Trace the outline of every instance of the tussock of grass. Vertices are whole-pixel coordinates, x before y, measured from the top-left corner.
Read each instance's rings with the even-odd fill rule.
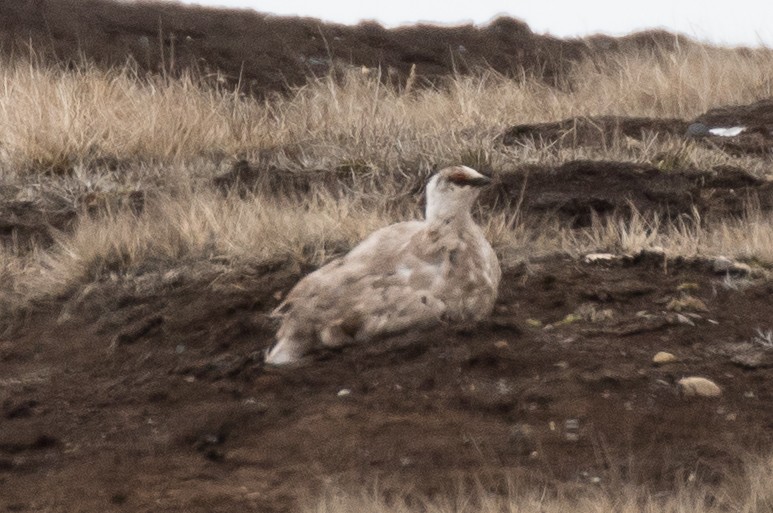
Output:
[[[569,511],[577,513],[722,513],[730,511],[737,513],[768,513],[773,507],[773,458],[750,458],[741,476],[729,476],[724,485],[713,487],[687,482],[673,492],[653,493],[633,486],[617,483],[613,486],[608,484],[566,486],[561,490],[535,490],[512,479],[504,493],[493,493],[480,483],[471,489],[465,488],[455,496],[428,499],[409,493],[402,494],[397,493],[381,494],[378,490],[356,494],[334,489],[330,490],[320,499],[309,499],[302,511],[310,513],[417,513],[561,513]]]

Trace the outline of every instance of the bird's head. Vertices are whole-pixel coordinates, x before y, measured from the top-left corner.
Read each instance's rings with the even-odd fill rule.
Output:
[[[491,179],[468,166],[455,166],[441,169],[429,180],[426,190],[426,216],[428,220],[443,218],[451,218],[461,215],[468,215],[475,200],[479,195],[481,187],[489,184]]]

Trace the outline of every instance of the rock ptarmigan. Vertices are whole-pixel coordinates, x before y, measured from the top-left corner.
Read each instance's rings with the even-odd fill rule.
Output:
[[[471,215],[471,208],[480,191],[479,187],[490,183],[489,178],[466,166],[455,166],[438,171],[429,181],[426,188],[426,220],[397,223],[375,231],[346,255],[332,261],[301,280],[271,315],[281,320],[276,343],[267,353],[265,360],[270,366],[295,363],[306,353],[318,347],[335,347],[414,329],[420,330],[447,323],[464,323],[483,319],[492,311],[497,295],[501,272],[496,254]]]

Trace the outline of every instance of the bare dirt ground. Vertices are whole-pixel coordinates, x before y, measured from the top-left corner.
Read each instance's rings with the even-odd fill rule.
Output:
[[[447,492],[464,476],[492,476],[492,484],[510,474],[532,483],[638,483],[657,491],[669,491],[689,480],[715,485],[739,469],[746,454],[768,451],[773,443],[773,352],[760,337],[771,328],[773,284],[763,277],[718,274],[705,262],[646,254],[609,262],[588,263],[557,257],[534,261],[505,275],[494,317],[481,325],[399,337],[371,345],[317,354],[303,367],[286,370],[264,369],[261,352],[273,342],[274,327],[265,315],[307,269],[289,269],[282,263],[189,281],[184,270],[100,282],[33,309],[0,341],[0,485],[0,506],[11,511],[292,511],[300,489],[312,494],[331,484],[366,487],[375,482],[425,495]],[[634,183],[634,190],[669,192],[664,199],[693,194],[720,198],[729,187],[754,187],[757,182],[692,181],[678,175],[665,186],[661,175],[641,172],[633,182],[628,168],[611,164],[593,168],[604,183]],[[602,182],[579,187],[586,164],[557,169],[568,176],[534,182],[534,198],[590,197]],[[690,399],[679,394],[676,382],[684,376],[704,376],[724,390],[720,398]],[[657,367],[651,360],[658,351],[672,352],[679,361]],[[605,196],[622,203],[631,191],[610,185]],[[669,206],[650,193],[650,208]]]

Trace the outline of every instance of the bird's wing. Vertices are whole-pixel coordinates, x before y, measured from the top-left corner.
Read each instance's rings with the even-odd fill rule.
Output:
[[[374,232],[347,255],[333,261],[301,280],[288,295],[284,303],[275,310],[276,315],[298,315],[321,327],[333,325],[340,326],[351,337],[364,340],[383,333],[387,333],[435,322],[442,316],[446,305],[431,293],[448,263],[447,250],[438,236],[428,231],[423,222],[408,222],[395,224]]]

